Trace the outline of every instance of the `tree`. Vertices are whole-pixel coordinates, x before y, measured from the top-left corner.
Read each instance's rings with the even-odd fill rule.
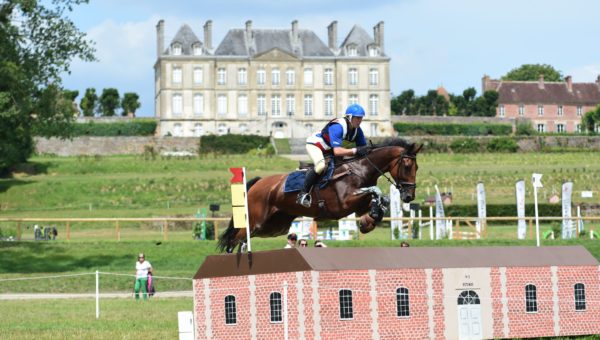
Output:
[[[120,97],[117,89],[113,88],[105,88],[102,92],[99,102],[100,106],[100,110],[103,116],[110,117],[115,115],[115,110],[119,107],[120,103]]]
[[[550,65],[544,64],[525,64],[521,66],[512,70],[505,75],[501,78],[502,80],[519,81],[537,81],[542,74],[545,81],[558,82],[564,80],[561,72],[557,70]]]
[[[134,117],[136,111],[141,105],[139,101],[139,97],[137,93],[128,92],[126,94],[125,92],[122,100],[121,103],[122,110],[123,108],[122,115],[125,116],[131,113]]]
[[[598,105],[595,109],[590,111],[586,112],[582,118],[582,130],[588,133],[595,134],[596,132],[595,127],[600,125],[600,105]]]
[[[26,161],[33,151],[33,136],[69,138],[73,119],[70,99],[66,98],[61,86],[60,74],[69,72],[71,60],[77,58],[87,61],[95,60],[91,44],[66,15],[76,5],[87,2],[86,0],[56,0],[49,2],[14,0],[2,0],[0,4],[0,120],[0,173],[5,173],[15,164]]]
[[[97,101],[98,103],[98,97],[94,88],[87,88],[83,98],[82,98],[80,103],[80,107],[84,116],[89,117],[93,117],[96,111]]]
[[[415,114],[414,110],[415,108],[415,95],[413,90],[409,89],[404,91],[398,96],[392,99],[391,104],[391,109],[394,114],[399,115],[408,115]]]
[[[76,99],[79,94],[79,90],[63,90],[63,97],[71,103],[71,112],[75,117],[78,116],[78,108],[76,103]]]

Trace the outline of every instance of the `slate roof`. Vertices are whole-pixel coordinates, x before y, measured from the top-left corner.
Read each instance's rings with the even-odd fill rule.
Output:
[[[461,268],[518,267],[577,266],[598,266],[599,262],[582,246],[559,246],[555,247],[451,247],[369,248],[299,248],[252,252],[252,267],[249,266],[247,254],[208,255],[193,279],[303,271],[330,271],[375,269],[380,270],[405,269]]]
[[[566,82],[545,82],[542,89],[539,81],[513,81],[491,80],[486,85],[484,90],[496,90],[499,94],[499,103],[522,104],[562,104],[585,105],[596,105],[600,103],[600,83],[572,83],[572,91],[569,91]]]
[[[370,44],[375,44],[375,42],[363,28],[359,25],[355,25],[351,30],[342,43],[340,47],[340,55],[345,56],[347,55],[347,46],[353,44],[357,46],[357,55],[363,57],[369,56],[367,48]]]
[[[193,54],[192,45],[196,43],[202,44],[202,43],[195,34],[190,27],[185,23],[178,31],[175,36],[172,40],[170,46],[166,49],[165,54],[169,54],[171,45],[177,42],[182,45],[182,55],[189,55]]]

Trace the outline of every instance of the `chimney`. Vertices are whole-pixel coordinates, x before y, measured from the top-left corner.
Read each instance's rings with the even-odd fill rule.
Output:
[[[539,89],[543,89],[545,88],[544,83],[544,75],[542,74],[539,75],[539,80],[538,85]]]
[[[568,91],[571,92],[573,91],[572,84],[572,78],[569,74],[569,76],[566,76],[565,79]]]
[[[384,53],[384,22],[380,21],[378,24],[373,27],[374,31],[374,36],[375,44],[379,46],[380,51],[380,55]]]
[[[245,24],[247,37],[250,38],[251,38],[252,32],[252,22],[251,20],[247,20]]]
[[[298,44],[299,40],[298,35],[299,35],[298,30],[298,22],[299,21],[295,20],[291,22],[292,27],[291,31],[292,37],[292,44]]]
[[[596,81],[596,82],[600,87],[600,75],[598,75]]]
[[[160,57],[164,52],[164,20],[160,20],[157,24],[156,28],[157,30],[157,58],[161,58]]]
[[[212,20],[207,20],[204,26],[204,43],[205,47],[208,51],[212,49]]]
[[[482,78],[482,93],[484,93],[489,89],[488,87],[490,82],[490,78],[489,75],[484,75]]]
[[[338,48],[337,43],[337,21],[333,21],[327,28],[328,28],[328,45],[330,49],[335,51]]]

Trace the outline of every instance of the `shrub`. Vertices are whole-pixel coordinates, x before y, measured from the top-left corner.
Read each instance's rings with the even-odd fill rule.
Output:
[[[453,152],[458,153],[475,153],[480,151],[480,145],[475,139],[469,138],[458,138],[451,142],[450,148]]]
[[[486,149],[490,152],[510,152],[514,153],[518,150],[518,146],[515,140],[509,137],[498,137],[490,140],[486,146]]]
[[[487,135],[502,135],[504,136],[512,134],[512,126],[508,124],[496,124],[480,123],[460,124],[446,123],[448,124],[436,123],[411,123],[399,122],[394,124],[394,129],[401,135],[464,135],[468,136]]]
[[[533,128],[530,122],[526,121],[521,121],[516,123],[516,135],[527,136],[535,135],[537,133],[536,132]]]
[[[212,135],[202,136],[200,143],[200,153],[218,153],[241,154],[246,153],[253,149],[266,148],[269,144],[269,137],[266,137],[254,135],[241,135],[230,134],[221,136]]]
[[[134,120],[121,122],[99,123],[92,121],[85,123],[75,123],[73,129],[73,136],[150,136],[154,135],[156,129],[157,123],[155,120],[149,119],[138,119]]]

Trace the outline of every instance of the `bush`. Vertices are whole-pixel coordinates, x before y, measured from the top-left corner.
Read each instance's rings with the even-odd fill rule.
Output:
[[[468,136],[491,135],[506,136],[512,134],[512,126],[508,124],[493,124],[483,123],[455,124],[449,123],[445,124],[439,123],[411,123],[399,122],[394,124],[394,129],[401,135],[464,135]]]
[[[498,137],[490,140],[486,146],[486,149],[490,152],[510,152],[514,153],[518,150],[518,146],[515,140],[511,138],[507,137]]]
[[[526,121],[522,122],[517,122],[516,127],[516,135],[525,136],[531,136],[536,134],[536,132],[533,128],[530,122]]]
[[[97,123],[93,121],[86,123],[75,123],[73,129],[73,136],[150,136],[154,135],[156,129],[157,123],[155,120],[149,119],[138,119],[129,121],[106,123]]]
[[[459,138],[451,142],[450,148],[453,152],[458,153],[475,153],[480,151],[481,147],[479,143],[475,139],[469,138]]]
[[[246,153],[253,149],[265,148],[270,144],[269,137],[266,137],[254,135],[241,135],[230,134],[221,136],[212,135],[202,136],[200,143],[200,153],[218,153],[241,154]]]
[[[517,215],[516,204],[488,204],[486,207],[486,212],[487,216],[502,217],[516,217]],[[444,208],[446,216],[455,216],[474,217],[478,216],[477,205],[453,205],[445,206]],[[562,206],[559,204],[538,204],[538,212],[539,216],[552,217],[558,217],[562,216]],[[525,216],[534,216],[534,204],[525,204]]]
[[[210,221],[205,221],[201,222],[195,222],[192,227],[193,239],[197,240],[201,240],[202,238],[202,222],[206,223],[206,232],[205,236],[206,236],[205,240],[214,240],[215,238],[214,227],[214,222]]]

